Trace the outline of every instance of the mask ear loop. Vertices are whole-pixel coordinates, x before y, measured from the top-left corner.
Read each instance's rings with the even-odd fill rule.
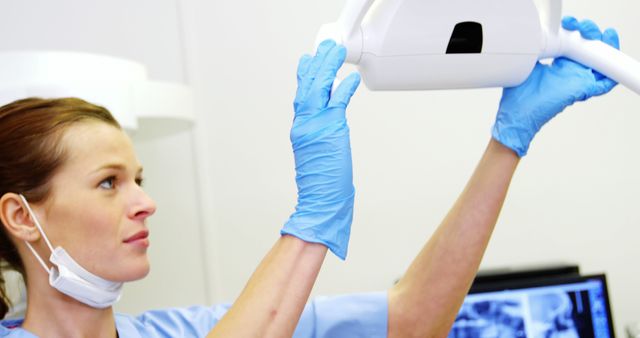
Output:
[[[53,248],[47,237],[44,232],[37,218],[31,208],[25,197],[21,194],[19,195],[23,202],[29,214],[33,220],[44,239],[51,252],[53,253]],[[26,244],[35,256],[47,273],[51,272],[50,271],[43,259],[39,255],[31,245],[28,241],[25,241]]]

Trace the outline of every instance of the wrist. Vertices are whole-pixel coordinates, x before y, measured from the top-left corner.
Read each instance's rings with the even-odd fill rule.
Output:
[[[492,133],[492,139],[507,148],[514,152],[518,157],[522,157],[526,155],[528,151],[529,144],[524,142],[518,137],[517,133],[506,132],[494,126]]]
[[[518,157],[522,157],[526,155],[528,151],[531,142],[538,130],[537,126],[528,126],[523,123],[528,122],[526,118],[527,114],[519,114],[520,118],[516,120],[514,120],[510,113],[505,113],[500,110],[492,129],[492,138],[504,146],[510,149],[516,153]]]
[[[354,194],[353,189],[350,195],[338,201],[324,202],[326,201],[312,201],[300,200],[297,206],[296,210],[282,228],[281,235],[289,235],[294,236],[306,242],[323,244],[327,247],[340,258],[344,260],[347,254],[351,225],[353,217]]]

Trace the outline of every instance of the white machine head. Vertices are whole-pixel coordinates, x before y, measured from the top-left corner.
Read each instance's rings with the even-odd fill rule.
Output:
[[[416,90],[496,87],[508,87],[518,85],[526,79],[539,59],[558,56],[566,56],[593,68],[624,84],[640,93],[640,64],[627,56],[603,43],[583,40],[577,32],[570,33],[559,28],[561,17],[561,0],[539,0],[537,4],[530,0],[348,0],[338,21],[322,27],[317,38],[317,43],[330,37],[347,48],[347,62],[357,65],[367,87],[373,90]]]

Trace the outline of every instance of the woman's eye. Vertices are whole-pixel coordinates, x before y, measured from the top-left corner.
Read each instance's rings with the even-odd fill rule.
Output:
[[[114,188],[115,177],[110,177],[100,182],[99,186],[100,188],[110,190]]]

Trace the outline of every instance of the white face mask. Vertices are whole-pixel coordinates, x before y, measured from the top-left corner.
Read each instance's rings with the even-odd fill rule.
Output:
[[[111,306],[119,300],[121,296],[123,283],[106,280],[87,271],[74,260],[71,257],[62,247],[53,248],[25,197],[20,195],[29,213],[52,253],[50,257],[50,262],[54,264],[50,269],[29,243],[25,241],[29,248],[49,275],[49,282],[52,287],[65,294],[85,304],[95,308],[106,308]]]

